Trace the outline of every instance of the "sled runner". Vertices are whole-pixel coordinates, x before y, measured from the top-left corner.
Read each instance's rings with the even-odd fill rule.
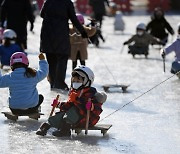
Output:
[[[95,126],[87,128],[89,129],[87,130],[100,130],[103,135],[104,136],[107,132],[112,126],[113,125],[105,124],[96,124]],[[83,129],[84,130],[86,129],[84,128],[74,128],[75,132],[77,135],[81,133]]]
[[[109,90],[109,88],[121,88],[123,92],[126,92],[127,88],[131,85],[127,85],[119,84],[121,85],[117,84],[113,85],[109,84],[105,85],[103,85],[103,88],[105,92],[108,92]]]
[[[45,114],[41,113],[36,113],[21,115],[15,115],[11,112],[1,112],[6,116],[4,117],[8,117],[6,118],[12,120],[16,121],[17,120],[19,116],[27,116],[32,119],[38,120],[42,114],[43,115]]]

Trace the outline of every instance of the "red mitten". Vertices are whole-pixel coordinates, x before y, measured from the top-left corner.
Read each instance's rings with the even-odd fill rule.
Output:
[[[88,101],[86,105],[86,109],[89,110],[93,111],[94,110],[94,106],[92,102],[90,101]]]
[[[59,103],[57,99],[54,99],[52,104],[51,105],[51,106],[56,107]]]

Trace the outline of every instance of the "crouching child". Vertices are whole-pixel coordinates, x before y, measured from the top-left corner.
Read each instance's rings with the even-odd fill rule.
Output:
[[[95,88],[91,86],[94,80],[94,74],[91,69],[87,67],[82,65],[82,66],[77,67],[73,70],[71,80],[71,88],[69,93],[67,102],[62,102],[54,105],[60,108],[60,112],[58,112],[53,116],[50,117],[46,123],[43,123],[37,131],[36,134],[42,136],[46,135],[48,130],[52,127],[54,127],[58,129],[52,133],[54,136],[61,137],[71,136],[71,128],[85,128],[86,123],[87,109],[89,109],[90,109],[89,126],[90,127],[94,126],[99,120],[100,119],[100,115],[102,112],[102,105],[106,100],[107,97],[105,93],[101,92],[101,93],[97,92]],[[91,104],[89,108],[89,103]]]
[[[129,49],[128,53],[129,53],[130,55],[131,53],[134,58],[136,54],[144,54],[146,58],[147,58],[147,57],[149,53],[149,46],[151,43],[162,44],[162,43],[159,39],[154,37],[146,32],[146,25],[143,23],[139,23],[136,28],[136,34],[131,37],[128,41],[124,42],[124,45],[129,45],[128,47]],[[134,44],[130,45],[129,44],[133,43]]]

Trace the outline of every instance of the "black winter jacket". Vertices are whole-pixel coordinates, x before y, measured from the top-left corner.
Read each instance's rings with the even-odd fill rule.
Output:
[[[69,29],[69,25],[68,20],[70,19],[74,26],[82,33],[85,31],[83,27],[79,22],[76,16],[76,15],[73,4],[70,0],[47,0],[44,4],[41,11],[41,16],[43,20],[41,31],[41,37],[40,48],[41,52],[48,53],[52,53],[64,55],[70,55],[70,48]]]
[[[35,18],[34,17],[32,10],[30,1],[28,0],[5,0],[2,2],[1,11],[1,26],[3,27],[5,21],[7,20],[7,28],[9,29],[13,29],[17,34],[18,40],[26,40],[27,38],[27,23],[29,20],[32,24],[33,23]]]
[[[171,34],[173,35],[174,33],[174,31],[170,25],[166,20],[164,17],[160,19],[156,19],[156,18],[154,19],[150,22],[148,24],[146,29],[148,30],[146,31],[150,31],[150,34],[153,35],[153,36],[158,38],[162,40],[163,39],[167,37],[168,35],[169,34],[165,31],[167,31]]]

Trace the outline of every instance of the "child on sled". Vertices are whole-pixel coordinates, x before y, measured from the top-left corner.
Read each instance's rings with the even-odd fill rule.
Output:
[[[101,92],[101,93],[97,92],[95,88],[91,86],[94,80],[94,74],[91,69],[87,67],[82,65],[82,66],[77,67],[73,70],[71,80],[71,89],[69,93],[67,102],[63,102],[56,104],[53,105],[56,106],[60,109],[60,112],[58,112],[53,116],[51,116],[48,120],[48,122],[42,124],[36,133],[38,135],[44,136],[50,128],[50,127],[54,127],[58,129],[57,131],[53,132],[53,135],[59,137],[71,136],[71,128],[79,127],[84,128],[85,128],[86,122],[87,110],[90,110],[89,127],[91,127],[95,125],[98,121],[100,119],[100,115],[102,111],[102,103],[104,103],[107,97],[105,93]]]
[[[146,32],[146,27],[144,23],[139,23],[136,28],[136,34],[131,37],[128,41],[124,42],[124,45],[129,44],[133,42],[134,43],[133,45],[129,45],[129,49],[128,53],[131,54],[132,54],[133,58],[136,54],[144,54],[147,59],[149,48],[149,44],[154,43],[162,44],[160,43],[162,42],[158,39],[154,37]]]
[[[22,52],[16,52],[11,56],[10,61],[10,65],[12,70],[13,71],[9,73],[2,76],[0,71],[0,88],[3,88],[8,87],[9,89],[9,107],[13,114],[18,115],[24,115],[34,113],[38,113],[38,109],[41,104],[43,101],[43,97],[42,95],[38,95],[38,92],[36,87],[37,83],[44,79],[47,76],[48,72],[48,64],[43,54],[39,54],[39,69],[37,70],[34,69],[29,67],[29,62],[27,56]]]
[[[74,27],[70,27],[70,34],[71,50],[71,54],[70,58],[72,61],[72,69],[73,69],[77,66],[77,62],[78,58],[80,60],[80,64],[85,66],[85,61],[88,57],[87,46],[88,48],[88,40],[87,38],[83,38],[78,30]],[[82,24],[84,28],[87,33],[88,37],[90,37],[94,35],[96,31],[96,30],[95,26],[88,27],[83,24],[85,23],[83,15],[79,14],[76,14],[77,18],[81,24]]]
[[[178,36],[176,40],[171,44],[165,48],[163,49],[162,50],[161,54],[164,59],[166,55],[174,51],[175,53],[175,60],[172,64],[171,69],[171,73],[174,74],[175,74],[180,71],[180,24],[178,24]],[[178,73],[179,78],[180,77],[180,73]]]
[[[3,36],[2,44],[0,46],[0,54],[1,68],[3,68],[3,66],[10,66],[10,59],[11,55],[17,51],[21,51],[21,49],[19,45],[17,43],[16,45],[16,40],[17,36],[15,32],[14,31],[10,29],[6,29],[5,31],[4,29]]]

